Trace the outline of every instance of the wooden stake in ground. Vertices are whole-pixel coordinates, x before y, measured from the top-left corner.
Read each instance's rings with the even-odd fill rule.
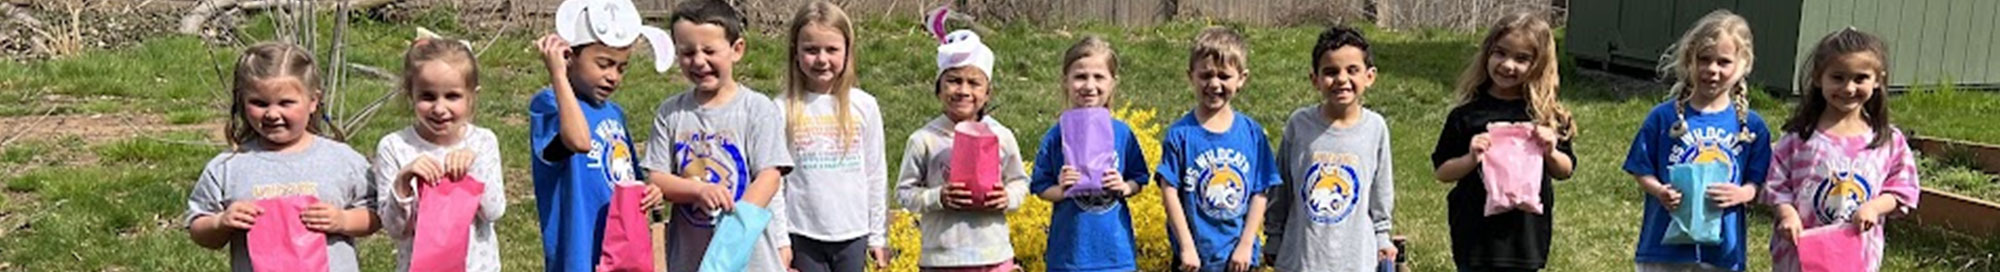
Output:
[[[289,0],[202,0],[182,16],[177,32],[185,34],[198,34],[203,24],[217,16],[233,9],[241,9],[247,11],[260,11],[266,9],[298,4],[305,1]],[[321,5],[331,8],[344,4],[348,6],[350,10],[364,10],[376,8],[400,1],[401,0],[349,0],[342,2],[333,2]]]

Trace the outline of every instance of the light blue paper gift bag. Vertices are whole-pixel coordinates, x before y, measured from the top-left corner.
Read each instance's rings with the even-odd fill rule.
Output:
[[[1707,162],[1674,165],[1669,168],[1670,184],[1681,193],[1680,205],[1671,213],[1673,218],[1672,223],[1664,237],[1663,244],[1718,244],[1722,242],[1720,235],[1722,211],[1713,205],[1707,195],[1706,190],[1710,184],[1727,183],[1732,169],[1724,163]]]
[[[700,271],[742,271],[746,268],[756,243],[764,236],[764,232],[773,215],[769,210],[744,201],[739,201],[734,204],[734,211],[723,214],[715,228],[714,234],[700,265]]]

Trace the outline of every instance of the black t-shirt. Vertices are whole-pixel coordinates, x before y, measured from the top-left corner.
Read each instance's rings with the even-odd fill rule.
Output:
[[[1447,197],[1449,210],[1448,215],[1454,260],[1460,268],[1517,268],[1540,269],[1546,263],[1552,235],[1552,215],[1556,212],[1554,187],[1549,177],[1543,176],[1540,194],[1544,213],[1539,215],[1516,210],[1490,216],[1484,216],[1484,206],[1487,195],[1480,170],[1476,168],[1459,180]],[[1451,159],[1463,156],[1469,152],[1469,143],[1473,137],[1487,131],[1486,124],[1494,122],[1526,122],[1532,120],[1529,106],[1525,99],[1503,100],[1481,91],[1473,101],[1451,110],[1446,119],[1431,157],[1434,168]],[[1571,141],[1563,140],[1557,143],[1557,151],[1570,155],[1571,163],[1576,163]]]

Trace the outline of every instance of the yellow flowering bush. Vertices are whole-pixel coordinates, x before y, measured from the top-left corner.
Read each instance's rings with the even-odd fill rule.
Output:
[[[1151,180],[1140,195],[1126,200],[1132,216],[1136,243],[1135,249],[1141,271],[1159,271],[1169,269],[1168,262],[1172,252],[1165,226],[1166,218],[1157,186]],[[1016,260],[1025,271],[1045,271],[1043,262],[1052,204],[1032,196],[1022,202],[1020,209],[1008,215],[1011,238],[1016,254]],[[1113,111],[1113,116],[1130,124],[1142,148],[1148,168],[1158,163],[1161,155],[1159,138],[1165,127],[1158,119],[1157,110],[1133,108],[1128,104]],[[917,255],[921,253],[920,231],[915,225],[917,215],[902,211],[893,211],[890,232],[891,247],[902,254],[892,262],[891,271],[917,271]],[[1024,163],[1029,170],[1033,168],[1032,161]]]

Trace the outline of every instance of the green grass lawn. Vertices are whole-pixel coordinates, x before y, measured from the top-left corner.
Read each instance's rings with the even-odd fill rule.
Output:
[[[186,131],[106,141],[69,138],[24,140],[0,151],[0,168],[26,170],[6,177],[0,215],[0,270],[47,271],[92,270],[203,271],[226,266],[226,254],[190,244],[181,228],[187,192],[203,165],[221,147],[186,142],[215,142],[208,131]],[[240,47],[209,45],[191,37],[163,37],[128,49],[92,52],[36,63],[0,63],[0,116],[29,116],[51,111],[63,114],[115,113],[158,115],[175,124],[223,122],[226,98],[224,76]],[[1451,270],[1443,201],[1450,186],[1431,178],[1428,156],[1450,100],[1448,88],[1476,45],[1474,33],[1370,30],[1381,65],[1380,82],[1365,96],[1370,107],[1391,119],[1398,184],[1397,232],[1414,239],[1407,249],[1418,272]],[[1184,75],[1188,42],[1204,23],[1188,22],[1130,29],[1101,25],[1062,28],[1006,26],[984,36],[1000,57],[995,69],[996,116],[1016,131],[1024,147],[1032,147],[1063,107],[1056,78],[1061,52],[1082,33],[1106,35],[1119,51],[1124,67],[1118,101],[1125,108],[1157,111],[1151,125],[1163,125],[1178,118],[1194,101]],[[1660,92],[1617,93],[1605,83],[1566,71],[1563,96],[1583,128],[1576,143],[1580,164],[1574,179],[1557,183],[1556,240],[1549,264],[1552,271],[1629,271],[1642,196],[1619,166],[1630,138],[1646,111],[1663,97]],[[526,155],[525,101],[548,81],[527,41],[542,33],[508,33],[481,56],[483,83],[477,122],[501,136],[506,160],[510,209],[500,223],[503,258],[509,270],[539,271],[541,258]],[[862,87],[881,99],[891,155],[900,154],[905,136],[937,113],[937,100],[929,93],[935,43],[910,20],[861,19],[857,49]],[[1316,102],[1305,79],[1315,28],[1250,28],[1252,77],[1236,105],[1276,135],[1290,110]],[[1991,143],[2000,140],[1984,123],[2000,102],[2000,94],[1938,90],[1901,95],[1895,104],[1898,121],[1908,130]],[[1892,222],[1887,271],[1989,269],[2000,244]],[[348,34],[348,61],[396,70],[412,26],[357,20]],[[653,105],[688,86],[674,74],[652,74],[646,60],[637,60],[614,101],[624,104],[633,122],[651,121]],[[750,87],[774,93],[783,73],[783,35],[751,35],[749,53],[736,72]],[[349,143],[369,153],[380,136],[408,124],[408,107],[391,107],[354,134]],[[343,99],[329,103],[355,110],[394,84],[356,75]],[[387,239],[367,238],[360,248],[365,271],[390,270],[393,258]],[[1753,217],[1750,259],[1756,271],[1768,266],[1769,218]],[[1754,106],[1776,125],[1787,115],[1784,100],[1760,95]],[[1159,220],[1139,219],[1140,237],[1159,237]],[[427,26],[461,38],[468,31],[446,23]],[[1167,257],[1146,253],[1142,261],[1151,271]],[[267,21],[249,30],[258,39],[270,38]],[[61,103],[46,103],[41,99],[50,95],[80,98]],[[1159,218],[1158,210],[1137,209],[1137,217]],[[1164,248],[1164,240],[1146,239],[1140,247]],[[1017,231],[1016,239],[1039,239],[1040,234]],[[1039,248],[1023,248],[1022,255],[1037,255]]]

